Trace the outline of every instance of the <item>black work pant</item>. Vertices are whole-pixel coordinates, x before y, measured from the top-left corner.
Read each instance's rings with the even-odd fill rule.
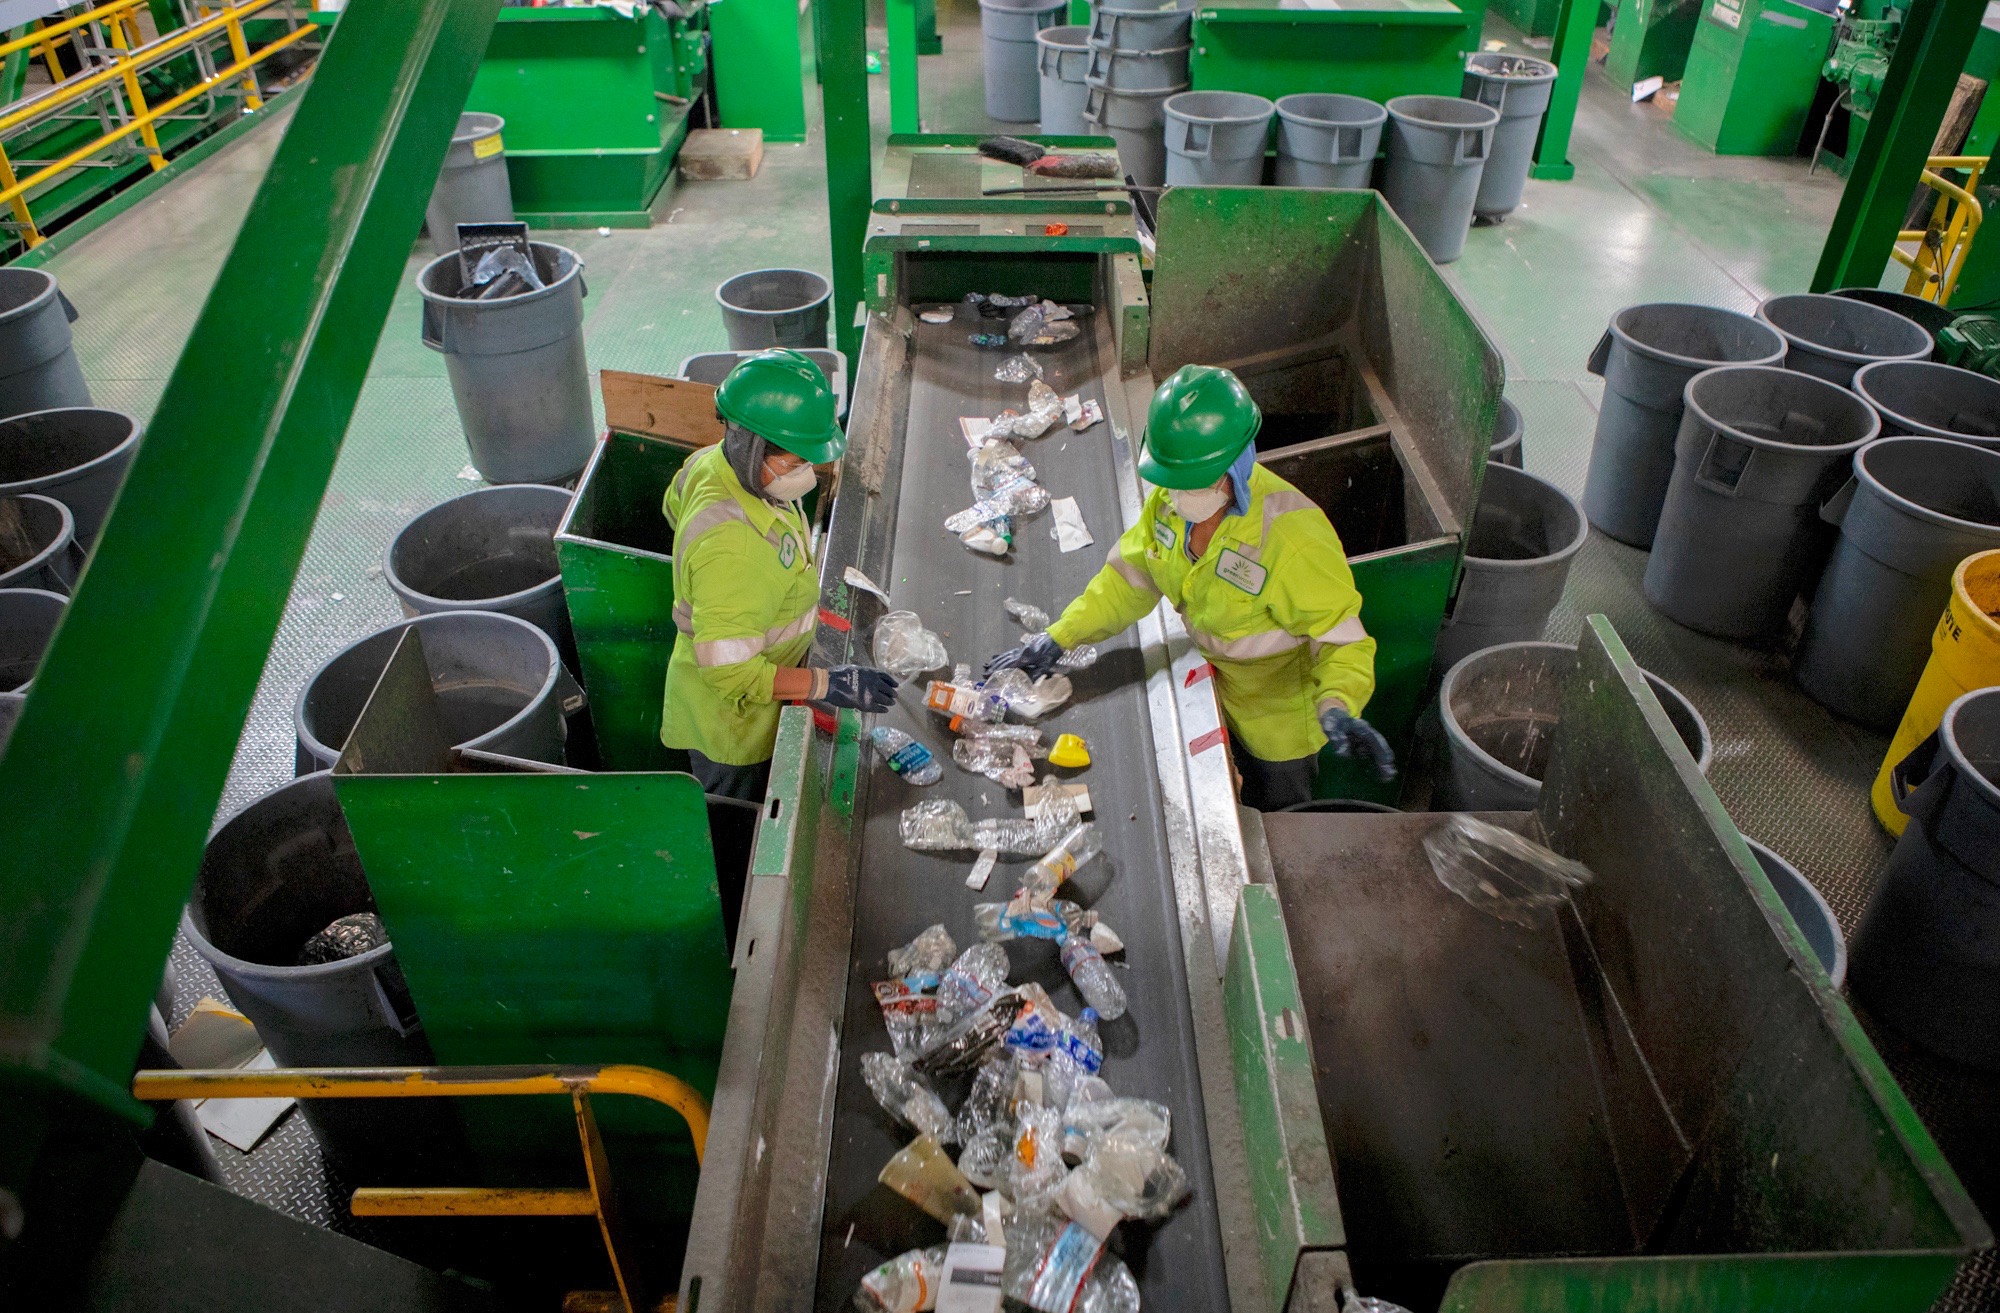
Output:
[[[690,772],[701,784],[705,794],[742,800],[761,805],[766,797],[771,764],[769,760],[749,765],[730,765],[713,761],[696,750],[689,749]]]
[[[1318,754],[1289,760],[1269,761],[1256,757],[1243,748],[1239,739],[1231,734],[1229,741],[1231,754],[1242,783],[1241,800],[1243,805],[1260,812],[1279,811],[1293,805],[1311,800],[1319,769]]]

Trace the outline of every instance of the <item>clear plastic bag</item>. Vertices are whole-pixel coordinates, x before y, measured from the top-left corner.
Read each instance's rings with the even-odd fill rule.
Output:
[[[1128,1218],[1147,1220],[1163,1219],[1190,1196],[1186,1173],[1174,1157],[1140,1136],[1114,1131],[1098,1137],[1090,1144],[1082,1163],[1074,1170],[1075,1192]]]
[[[1026,354],[1016,354],[1007,358],[995,371],[995,379],[1000,382],[1017,384],[1042,379],[1045,374],[1040,363]]]
[[[479,290],[470,293],[470,299],[490,300],[544,289],[545,284],[532,260],[514,245],[504,245],[490,248],[481,255],[472,272],[471,287]]]
[[[899,1124],[920,1134],[930,1135],[947,1144],[954,1142],[954,1119],[944,1102],[923,1078],[889,1054],[872,1052],[862,1055],[861,1066],[864,1080],[880,1106]]]
[[[1007,335],[1010,342],[1023,347],[1043,347],[1071,340],[1078,336],[1080,329],[1072,320],[1072,313],[1066,307],[1044,300],[1019,310],[1010,321]]]
[[[923,625],[921,618],[914,611],[896,610],[886,613],[876,624],[873,647],[876,666],[905,681],[948,664],[949,657],[941,638]]]
[[[1087,1087],[1079,1082],[1063,1112],[1064,1152],[1070,1157],[1079,1160],[1087,1155],[1092,1144],[1101,1138],[1114,1133],[1164,1151],[1171,1137],[1171,1113],[1165,1106],[1149,1100],[1122,1096],[1088,1097]]]
[[[980,1066],[956,1116],[954,1132],[959,1142],[969,1145],[975,1136],[991,1127],[1004,1126],[1011,1128],[1013,1120],[1012,1098],[1016,1075],[1016,1059],[1009,1053],[997,1052],[987,1056]]]
[[[1424,837],[1423,845],[1438,880],[1471,905],[1502,920],[1531,929],[1550,923],[1552,910],[1567,901],[1573,892],[1593,879],[1590,869],[1518,834],[1459,813]]]
[[[886,963],[889,975],[899,977],[928,974],[928,984],[913,982],[921,987],[935,987],[936,979],[957,956],[958,950],[951,935],[943,924],[933,924],[920,933],[909,943],[888,953]]]
[[[1020,743],[996,737],[965,737],[957,740],[952,747],[952,758],[960,768],[988,779],[1010,790],[1022,789],[1034,783],[1034,759]]]
[[[983,1190],[997,1189],[1007,1181],[1014,1142],[1014,1130],[1011,1123],[994,1122],[987,1125],[968,1138],[958,1160],[959,1169],[971,1183]]]
[[[955,851],[983,846],[972,843],[970,835],[971,823],[962,805],[951,799],[935,799],[921,802],[905,810],[898,819],[901,839],[905,846],[915,851]]]
[[[985,688],[1005,700],[1008,710],[1026,719],[1038,719],[1068,703],[1074,689],[1066,675],[1049,675],[1031,681],[1026,673],[1017,668],[1010,667],[996,672],[985,681]]]
[[[1103,1253],[1103,1240],[1056,1212],[1018,1208],[1007,1228],[1007,1255],[1003,1273],[1003,1295],[1038,1313],[1140,1313],[1140,1294],[1128,1268],[1117,1257]]]
[[[1048,612],[1033,604],[1011,597],[1004,599],[1003,605],[1008,615],[1030,633],[1038,633],[1046,630],[1051,622]]]
[[[1018,412],[1010,409],[993,418],[986,433],[987,441],[1009,438],[1035,439],[1043,435],[1058,423],[1063,415],[1060,396],[1039,378],[1031,382],[1026,411]]]

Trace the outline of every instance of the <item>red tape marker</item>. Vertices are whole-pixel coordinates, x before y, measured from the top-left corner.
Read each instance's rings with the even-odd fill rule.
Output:
[[[818,622],[838,631],[844,633],[852,630],[852,623],[848,618],[823,607],[818,610]]]
[[[1226,738],[1225,730],[1219,726],[1189,741],[1190,755],[1198,755],[1223,743]]]
[[[1215,668],[1210,664],[1204,662],[1189,671],[1184,682],[1184,687],[1192,687],[1197,683],[1214,676]]]

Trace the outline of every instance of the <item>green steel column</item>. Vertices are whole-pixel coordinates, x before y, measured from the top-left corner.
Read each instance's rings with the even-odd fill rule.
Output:
[[[816,0],[826,159],[833,296],[832,315],[837,347],[858,365],[861,331],[855,316],[863,299],[862,259],[871,199],[871,152],[866,61],[865,0]]]
[[[1985,0],[1912,0],[1876,109],[1864,134],[1811,285],[1818,293],[1849,285],[1875,286],[1887,266],[1910,201],[1985,10]]]
[[[917,50],[920,55],[936,55],[942,53],[942,42],[936,23],[936,0],[916,0]]]
[[[1574,177],[1575,167],[1567,160],[1567,149],[1591,51],[1599,0],[1565,0],[1560,13],[1550,57],[1558,69],[1530,173],[1536,179],[1566,181]]]
[[[17,1128],[41,1116],[58,1125],[77,1106],[147,1118],[126,1090],[146,1018],[249,707],[344,433],[501,0],[355,0],[343,14],[177,365],[85,577],[67,611],[0,768],[0,1074],[0,1122]],[[9,1131],[0,1185],[17,1186],[35,1150],[34,1137]]]
[[[921,132],[919,96],[918,23],[916,0],[885,0],[891,128],[892,133],[914,134]]]

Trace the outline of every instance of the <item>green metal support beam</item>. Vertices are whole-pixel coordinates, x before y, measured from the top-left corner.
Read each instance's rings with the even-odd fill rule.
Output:
[[[913,134],[922,132],[919,99],[919,17],[916,0],[885,0],[891,131],[898,134]]]
[[[872,197],[870,128],[866,63],[866,0],[816,0],[813,9],[816,20],[824,123],[833,296],[832,315],[837,347],[852,361],[858,361],[861,332],[856,316],[865,293],[862,284],[863,247]]]
[[[1875,287],[1884,271],[1947,106],[1986,8],[1984,0],[1912,0],[1874,113],[1859,148],[1810,288],[1817,293],[1852,285]]]
[[[1569,141],[1591,53],[1599,0],[1565,0],[1560,12],[1550,58],[1558,70],[1542,126],[1530,175],[1541,180],[1566,181],[1573,178],[1576,170],[1567,157]]]
[[[10,1126],[0,1157],[0,1188],[26,1181],[43,1131],[81,1113],[148,1119],[126,1091],[146,1017],[257,682],[445,150],[501,0],[356,0],[347,8],[189,339],[86,574],[49,652],[0,770],[0,1121]]]

